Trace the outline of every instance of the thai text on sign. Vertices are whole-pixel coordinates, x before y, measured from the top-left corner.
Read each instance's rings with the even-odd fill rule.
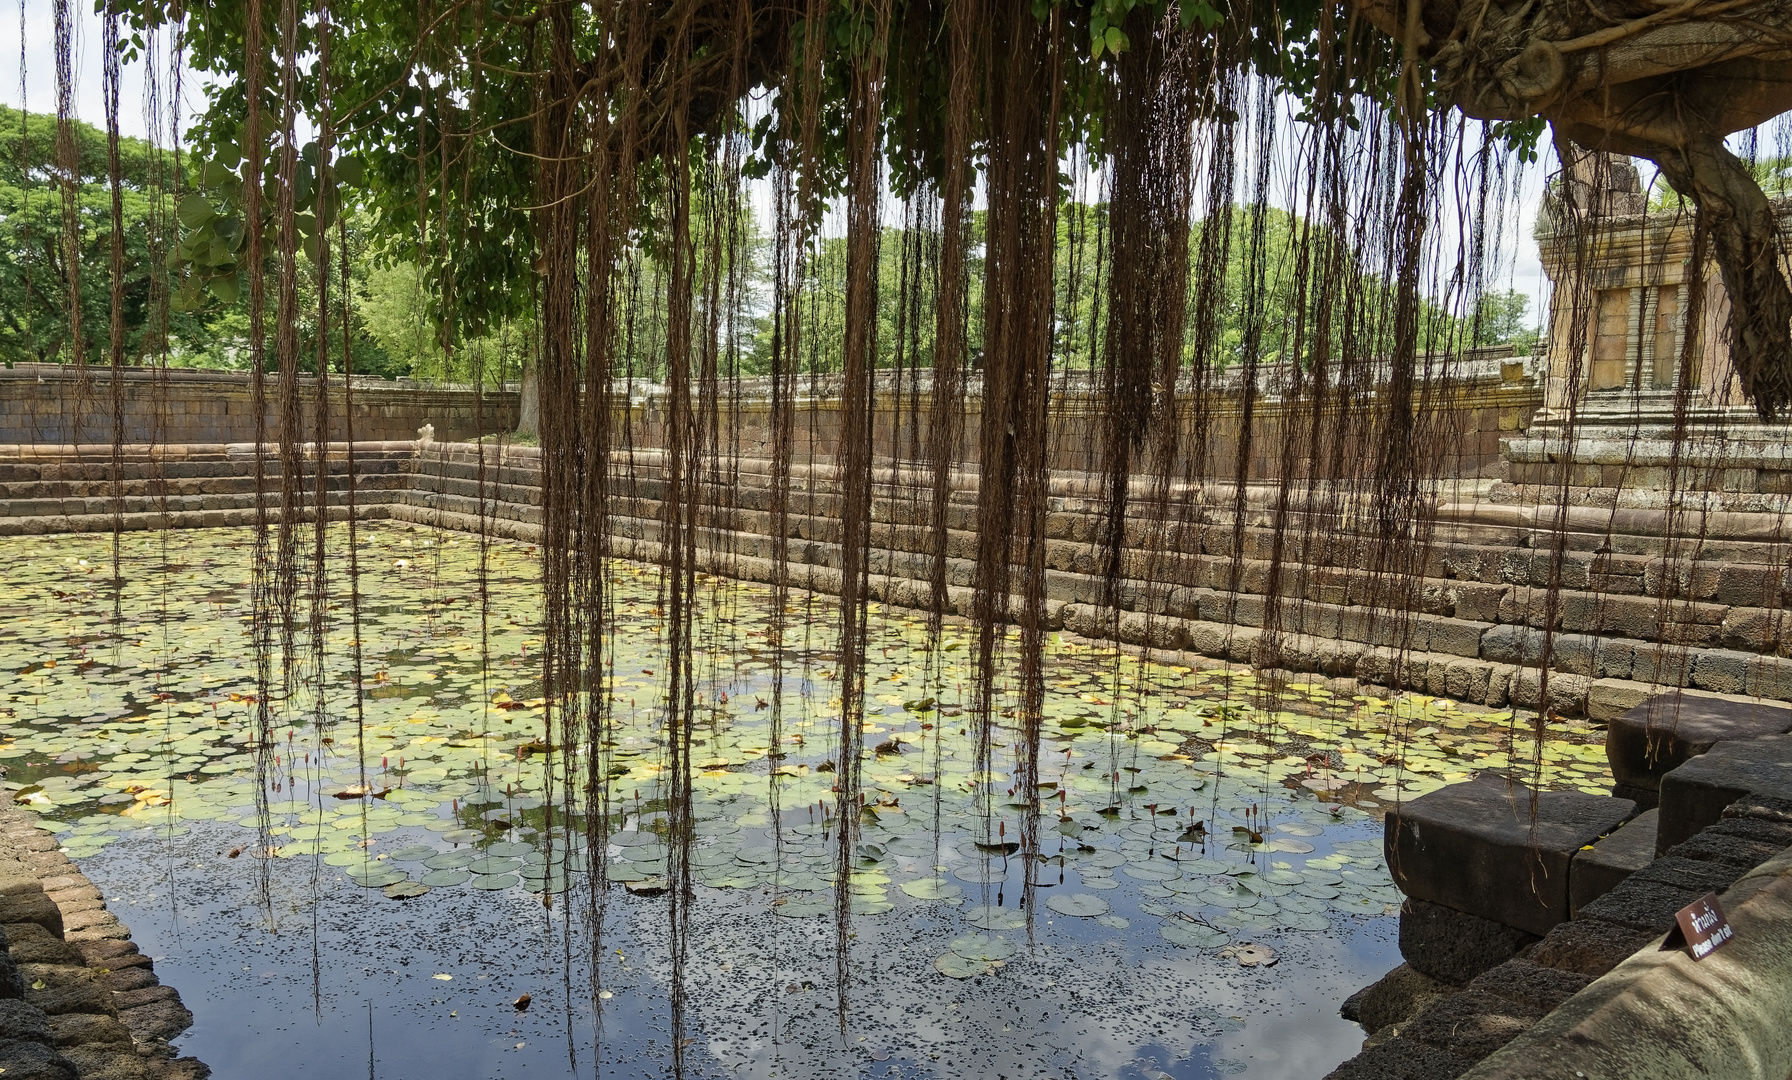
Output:
[[[1680,910],[1676,916],[1679,927],[1695,960],[1702,960],[1734,937],[1734,930],[1723,911],[1715,893],[1707,893],[1704,897]]]

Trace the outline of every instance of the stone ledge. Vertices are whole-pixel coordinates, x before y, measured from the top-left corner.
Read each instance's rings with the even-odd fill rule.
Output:
[[[98,891],[55,848],[54,839],[37,827],[34,815],[0,804],[0,960],[0,1000],[9,983],[21,997],[0,1001],[0,1066],[6,1080],[15,1076],[57,1080],[203,1080],[210,1071],[194,1058],[177,1058],[168,1042],[193,1023],[174,988],[160,985],[148,961],[128,939],[130,931],[103,907]],[[43,892],[44,881],[54,886],[54,895]]]
[[[1643,949],[1465,1074],[1478,1080],[1581,1080],[1588,1077],[1622,1077],[1626,1080],[1675,1080],[1689,1075],[1715,1080],[1748,1080],[1792,1074],[1792,1028],[1784,1020],[1792,1011],[1792,850],[1747,873],[1723,894],[1724,908],[1737,934],[1726,946],[1698,962],[1684,949]]]

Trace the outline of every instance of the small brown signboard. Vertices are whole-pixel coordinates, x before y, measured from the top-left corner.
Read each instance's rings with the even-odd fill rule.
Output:
[[[1734,938],[1734,930],[1723,911],[1715,893],[1708,893],[1703,897],[1677,912],[1678,927],[1694,959],[1700,961]]]

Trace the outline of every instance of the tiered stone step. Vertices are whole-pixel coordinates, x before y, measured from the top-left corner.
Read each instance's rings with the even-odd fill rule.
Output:
[[[1101,573],[1103,516],[1085,478],[1056,478],[1046,546],[1048,617],[1076,632],[1233,659],[1265,661],[1265,633],[1275,637],[1273,664],[1369,679],[1492,705],[1537,706],[1543,694],[1535,669],[1545,646],[1546,582],[1560,574],[1548,704],[1561,712],[1611,719],[1662,685],[1689,685],[1716,693],[1792,697],[1792,661],[1759,653],[1778,648],[1783,575],[1776,564],[1677,567],[1653,556],[1571,550],[1559,559],[1524,545],[1554,541],[1537,512],[1520,507],[1482,508],[1501,521],[1445,523],[1423,557],[1422,576],[1395,594],[1372,542],[1339,526],[1339,515],[1307,517],[1297,501],[1278,569],[1268,558],[1278,542],[1259,492],[1252,490],[1243,527],[1234,528],[1232,505],[1223,499],[1210,508],[1211,521],[1179,540],[1159,540],[1143,516],[1129,525],[1120,578],[1111,594]],[[400,495],[393,516],[456,528],[480,527],[534,541],[539,539],[539,452],[487,450],[483,487],[477,457],[462,445],[426,451],[412,490]],[[708,569],[764,581],[772,575],[772,480],[763,462],[747,460],[722,469],[695,490],[709,499],[699,514]],[[930,604],[933,537],[927,526],[928,475],[884,468],[872,493],[875,594],[893,603]],[[829,589],[839,567],[836,470],[820,466],[795,471],[786,494],[789,573],[804,587]],[[648,451],[613,461],[611,523],[620,547],[636,557],[656,558],[663,457]],[[974,568],[975,477],[959,477],[947,512],[948,600],[963,613]],[[1273,575],[1284,597],[1272,612],[1263,597]],[[1450,537],[1474,533],[1480,544]]]
[[[110,446],[46,447],[0,447],[0,535],[106,531],[116,524],[128,530],[253,524],[258,502],[267,502],[269,513],[278,520],[277,494],[258,499],[255,450],[252,445],[126,447],[121,470],[116,466]],[[357,443],[353,463],[356,502],[364,507],[380,506],[409,484],[408,473],[417,455],[415,443]],[[329,444],[324,462],[325,501],[335,518],[345,515],[350,492],[349,458],[345,444]],[[277,492],[283,468],[276,448],[265,448],[260,467],[262,489]],[[316,462],[307,459],[299,476],[309,503],[315,499]]]
[[[1790,601],[1768,524],[1739,515],[1718,530],[1736,560],[1678,565],[1642,551],[1595,550],[1588,538],[1614,539],[1612,512],[1575,506],[1565,522],[1570,549],[1556,558],[1553,515],[1518,505],[1446,504],[1428,544],[1387,547],[1355,531],[1350,507],[1292,492],[1275,531],[1282,494],[1270,484],[1247,487],[1242,522],[1233,497],[1210,497],[1200,526],[1176,527],[1182,508],[1150,513],[1147,485],[1139,484],[1115,583],[1104,575],[1104,508],[1095,479],[1069,474],[1054,476],[1046,525],[1047,622],[1080,634],[1436,693],[1495,707],[1511,703],[1612,720],[1663,686],[1792,700],[1792,633],[1781,642],[1781,612]],[[130,448],[121,485],[113,484],[111,447],[0,448],[0,533],[110,530],[118,510],[127,529],[251,524],[257,518],[253,445]],[[360,515],[540,541],[542,457],[535,448],[401,442],[356,444],[356,504]],[[699,560],[705,570],[765,582],[776,576],[773,477],[762,459],[700,465]],[[878,469],[872,494],[872,594],[888,604],[932,606],[931,474],[907,467]],[[787,575],[794,586],[838,592],[839,471],[828,464],[794,468],[783,494]],[[612,548],[619,556],[658,559],[665,456],[647,450],[612,455]],[[969,613],[976,552],[977,477],[954,475],[945,538],[947,602],[954,613]],[[326,502],[333,517],[347,513],[346,447],[331,443],[326,458]],[[1538,673],[1552,612],[1547,699]],[[270,447],[264,462],[269,482],[278,483],[278,454]],[[1552,577],[1562,582],[1553,608],[1544,601]]]

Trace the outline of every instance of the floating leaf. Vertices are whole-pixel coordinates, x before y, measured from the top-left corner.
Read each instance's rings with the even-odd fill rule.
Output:
[[[993,973],[1000,964],[987,961],[968,959],[954,952],[947,952],[934,961],[934,968],[945,976],[955,979],[967,979]]]
[[[1221,931],[1198,923],[1177,919],[1164,921],[1159,927],[1159,933],[1165,940],[1182,947],[1206,949],[1224,945],[1230,941],[1229,935]]]
[[[915,880],[903,883],[900,887],[904,893],[916,899],[929,901],[954,899],[962,896],[964,891],[960,886],[951,883],[942,878],[935,877]]]
[[[951,951],[967,959],[987,961],[1001,961],[1012,957],[1017,950],[1014,943],[1000,936],[984,933],[971,933],[955,938],[949,945]]]
[[[1062,915],[1076,917],[1094,917],[1107,914],[1111,909],[1109,903],[1099,897],[1084,893],[1078,894],[1052,894],[1046,901],[1046,905],[1049,909]]]
[[[966,912],[964,922],[969,925],[991,931],[1010,931],[1024,929],[1027,921],[1024,914],[1016,909],[992,906],[977,906]]]

